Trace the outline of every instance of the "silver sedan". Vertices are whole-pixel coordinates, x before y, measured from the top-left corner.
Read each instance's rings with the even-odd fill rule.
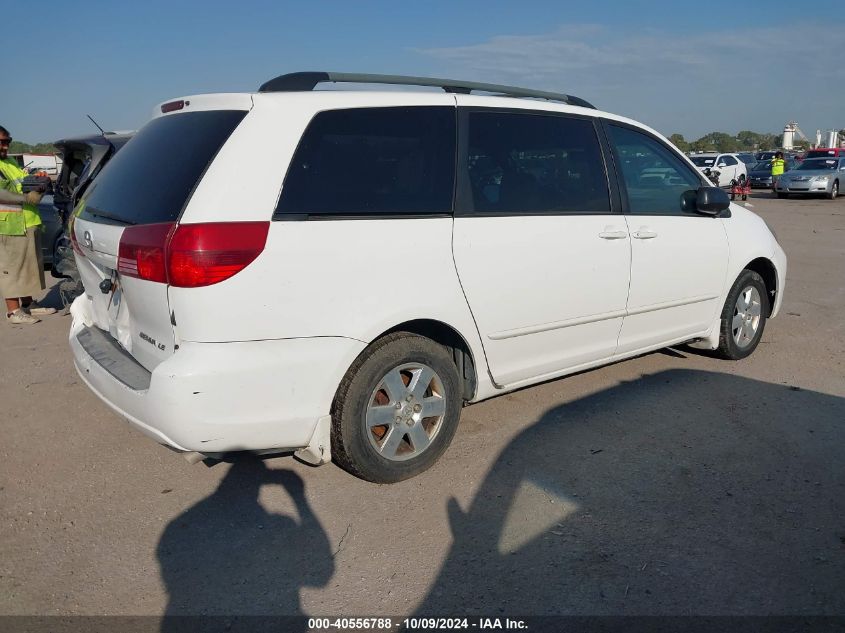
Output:
[[[776,193],[779,198],[785,198],[792,194],[802,194],[823,195],[830,199],[835,199],[838,195],[841,187],[845,182],[845,158],[815,158],[805,160],[798,166],[779,177],[776,186]]]

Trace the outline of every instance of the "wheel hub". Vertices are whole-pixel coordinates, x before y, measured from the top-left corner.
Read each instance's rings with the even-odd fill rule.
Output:
[[[370,443],[382,456],[392,461],[402,461],[416,456],[427,449],[441,428],[446,409],[442,383],[436,372],[428,366],[414,363],[403,365],[393,369],[384,376],[373,391],[366,412],[366,424]]]

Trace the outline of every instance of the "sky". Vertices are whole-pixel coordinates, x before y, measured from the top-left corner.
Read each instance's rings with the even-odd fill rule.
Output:
[[[601,109],[643,121],[666,135],[681,133],[690,141],[712,131],[781,132],[788,121],[795,121],[812,140],[817,129],[845,128],[845,19],[841,0],[730,2],[615,2],[603,0],[558,1],[374,2],[258,2],[247,0],[190,2],[147,0],[75,3],[46,0],[36,4],[3,2],[5,80],[0,88],[0,122],[19,140],[33,144],[96,131],[85,116],[90,113],[106,130],[135,130],[148,121],[156,104],[174,97],[199,93],[253,91],[266,80],[280,74],[304,70],[421,75],[506,84],[578,95]]]

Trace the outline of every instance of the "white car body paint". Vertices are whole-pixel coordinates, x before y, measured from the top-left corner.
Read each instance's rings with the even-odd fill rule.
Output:
[[[622,214],[479,218],[445,216],[271,222],[265,248],[252,264],[223,282],[201,288],[179,288],[137,279],[121,279],[119,302],[97,288],[113,272],[122,228],[79,219],[73,227],[84,255],[77,257],[87,292],[74,303],[70,341],[79,374],[100,398],[142,432],[179,450],[211,453],[232,450],[296,449],[313,464],[328,461],[329,414],[338,385],[357,357],[380,335],[404,323],[423,319],[443,323],[461,335],[473,359],[478,380],[472,403],[517,388],[689,340],[710,348],[718,344],[718,317],[733,282],[748,263],[762,257],[778,271],[773,317],[782,303],[787,258],[762,219],[735,203],[728,217],[627,216]],[[270,220],[279,199],[286,171],[306,127],[318,112],[335,109],[405,106],[465,106],[568,113],[626,123],[666,141],[660,134],[632,120],[591,109],[533,100],[417,92],[317,91],[294,93],[202,95],[182,97],[186,110],[238,109],[248,112],[203,174],[178,221],[182,224]],[[122,383],[80,346],[78,334],[91,326],[105,331],[150,374],[149,387],[139,390]]]

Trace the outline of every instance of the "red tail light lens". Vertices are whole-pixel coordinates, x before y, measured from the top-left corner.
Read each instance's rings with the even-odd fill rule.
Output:
[[[167,283],[168,279],[166,265],[166,249],[167,241],[174,228],[174,223],[153,224],[127,227],[123,232],[119,245],[118,260],[118,270],[120,274],[156,282]]]
[[[269,222],[238,222],[226,223],[181,224],[177,227],[168,246],[167,257],[169,282],[172,286],[189,288],[212,285],[228,279],[242,270],[258,257],[264,249],[269,228]]]
[[[226,280],[242,270],[258,257],[264,248],[269,228],[269,222],[221,223],[183,224],[165,223],[126,227],[122,235],[119,246],[118,271],[123,275],[185,288],[207,286]]]

